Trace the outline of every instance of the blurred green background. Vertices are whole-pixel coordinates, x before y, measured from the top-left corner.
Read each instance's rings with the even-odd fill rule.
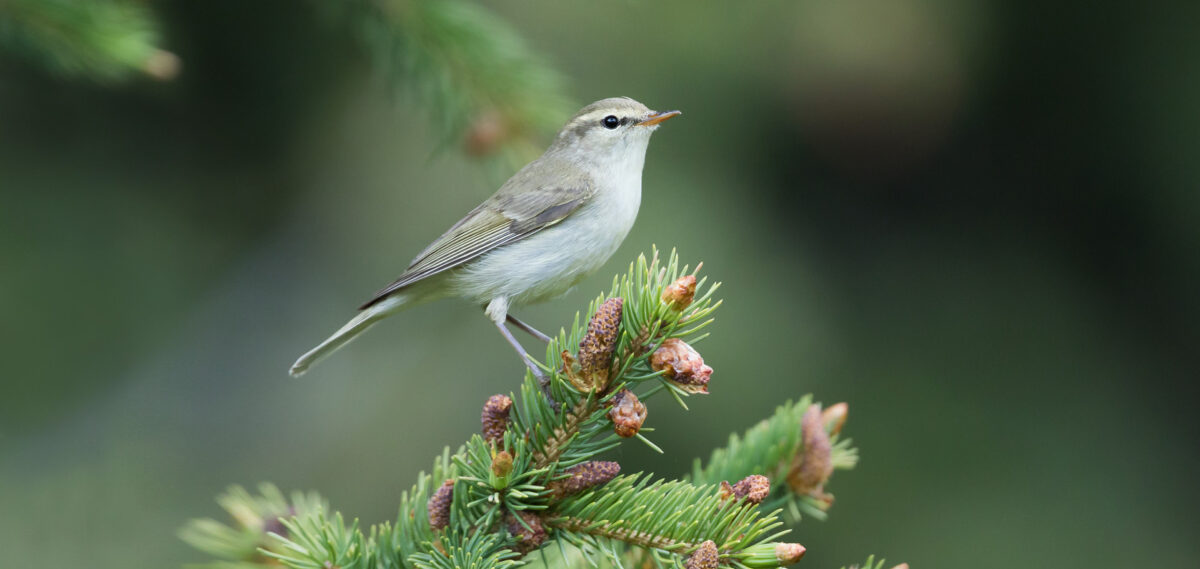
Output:
[[[647,159],[640,221],[608,267],[563,299],[518,313],[541,328],[563,326],[640,251],[671,246],[725,285],[717,324],[700,348],[715,371],[710,397],[693,399],[688,413],[658,399],[648,418],[664,456],[628,444],[617,457],[627,469],[674,475],[785,400],[811,392],[822,402],[850,402],[849,432],[864,457],[857,470],[837,474],[829,488],[838,497],[828,522],[806,521],[791,536],[810,548],[803,567],[838,567],[875,553],[919,567],[1189,566],[1200,553],[1196,388],[1200,367],[1200,78],[1197,3],[1166,10],[1082,2],[817,0],[805,2],[485,2],[561,72],[574,106],[617,94],[685,113],[656,134]],[[222,515],[211,498],[229,484],[271,480],[286,489],[319,489],[339,510],[370,523],[394,517],[399,495],[437,452],[477,431],[479,407],[489,394],[513,389],[521,366],[475,306],[453,301],[422,307],[385,323],[299,381],[285,375],[293,359],[338,326],[431,239],[494,190],[513,168],[438,147],[442,137],[423,105],[385,85],[358,37],[312,3],[166,1],[149,4],[182,68],[172,81],[100,82],[56,75],[28,58],[0,55],[0,564],[6,567],[170,567],[204,558],[174,537],[186,518]]]

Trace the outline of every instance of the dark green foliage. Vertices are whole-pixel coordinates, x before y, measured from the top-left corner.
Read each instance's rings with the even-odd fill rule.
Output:
[[[473,526],[490,526],[504,516],[505,511],[538,510],[545,508],[545,487],[537,482],[545,482],[549,468],[533,468],[532,455],[525,440],[513,437],[511,431],[505,437],[505,446],[513,456],[511,473],[503,477],[496,476],[491,467],[493,460],[492,449],[477,435],[472,437],[464,451],[451,457],[458,470],[455,498],[457,504],[460,497],[470,515],[459,516],[460,527],[465,530]]]

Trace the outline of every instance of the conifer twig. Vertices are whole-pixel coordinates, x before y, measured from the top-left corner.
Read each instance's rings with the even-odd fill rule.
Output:
[[[545,397],[537,380],[527,372],[518,396],[494,395],[483,404],[481,432],[453,453],[448,448],[401,498],[398,519],[361,530],[356,520],[348,523],[314,499],[297,498],[288,504],[267,487],[261,500],[239,490],[223,501],[239,522],[240,530],[209,521],[194,522],[181,532],[187,542],[247,569],[279,563],[295,569],[511,567],[552,542],[562,549],[575,548],[586,560],[601,554],[617,563],[686,566],[694,569],[779,567],[796,562],[806,551],[802,545],[776,541],[787,532],[780,516],[787,508],[812,507],[823,513],[832,500],[823,489],[832,468],[852,466],[855,453],[839,436],[846,408],[835,405],[823,411],[808,398],[781,407],[775,415],[716,452],[704,468],[698,462],[691,479],[657,479],[645,474],[619,475],[621,464],[597,458],[625,440],[643,440],[648,398],[665,391],[678,399],[707,392],[713,371],[687,342],[718,305],[705,281],[679,264],[673,251],[666,259],[639,257],[626,275],[615,280],[611,291],[592,302],[586,320],[577,315],[574,325],[551,340],[547,353],[548,386],[553,399]]]

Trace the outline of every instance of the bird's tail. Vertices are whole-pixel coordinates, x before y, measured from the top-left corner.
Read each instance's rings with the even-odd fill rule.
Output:
[[[328,356],[348,343],[379,320],[405,307],[408,301],[405,295],[393,295],[361,311],[336,332],[320,344],[301,356],[292,366],[289,373],[294,377],[298,377],[306,373],[309,367]]]

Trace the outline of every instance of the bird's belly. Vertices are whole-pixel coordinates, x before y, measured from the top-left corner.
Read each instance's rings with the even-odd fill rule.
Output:
[[[513,304],[524,304],[538,302],[559,296],[598,269],[611,257],[630,230],[637,212],[637,202],[630,208],[605,208],[603,203],[589,204],[560,223],[514,243],[499,248],[466,265],[452,277],[452,287],[458,295],[483,303],[500,296],[508,297]]]

